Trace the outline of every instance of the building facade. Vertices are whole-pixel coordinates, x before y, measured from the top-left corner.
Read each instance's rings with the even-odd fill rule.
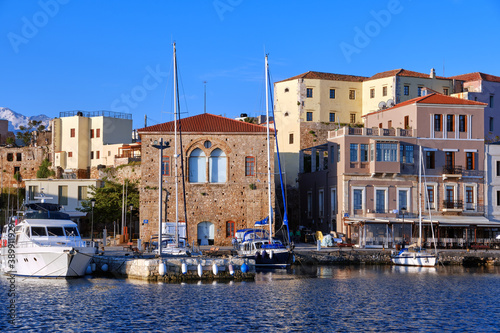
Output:
[[[179,150],[175,153],[175,132],[174,121],[137,130],[142,140],[141,156],[140,215],[140,238],[147,243],[153,235],[158,235],[160,208],[162,212],[162,222],[175,222],[178,215],[178,222],[186,222],[187,239],[190,244],[194,242],[201,245],[230,245],[236,230],[253,227],[255,222],[263,219],[268,216],[268,199],[267,136],[265,127],[209,114],[202,114],[181,120],[182,137],[178,135]],[[161,161],[163,183],[162,205],[159,204],[160,140],[168,144],[168,148],[164,148]],[[271,130],[271,184],[274,184],[273,166],[274,142],[274,134]],[[274,208],[274,193],[271,204]]]

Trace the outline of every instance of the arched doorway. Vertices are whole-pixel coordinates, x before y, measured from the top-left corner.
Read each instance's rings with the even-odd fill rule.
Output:
[[[198,245],[214,245],[214,224],[210,222],[202,222],[198,224],[197,229],[197,235]]]

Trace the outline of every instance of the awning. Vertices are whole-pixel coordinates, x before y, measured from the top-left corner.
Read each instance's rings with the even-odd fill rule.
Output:
[[[494,221],[489,220],[483,216],[433,216],[432,219],[433,223],[437,223],[441,227],[471,227],[494,228],[500,228],[500,222]]]

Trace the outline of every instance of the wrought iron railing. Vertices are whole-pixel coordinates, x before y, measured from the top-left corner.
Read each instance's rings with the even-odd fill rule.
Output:
[[[443,169],[443,174],[455,174],[459,175],[463,174],[463,170],[462,166],[444,166]]]
[[[443,200],[443,208],[446,209],[463,209],[463,201],[461,200]]]

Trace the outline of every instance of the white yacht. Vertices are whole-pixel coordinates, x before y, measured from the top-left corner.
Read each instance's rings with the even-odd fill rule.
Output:
[[[45,203],[28,204],[22,217],[12,217],[10,224],[4,226],[1,241],[1,270],[7,274],[31,277],[76,277],[83,276],[97,248],[90,243],[82,240],[78,230],[77,224],[70,220],[69,215],[58,211],[59,205]]]

